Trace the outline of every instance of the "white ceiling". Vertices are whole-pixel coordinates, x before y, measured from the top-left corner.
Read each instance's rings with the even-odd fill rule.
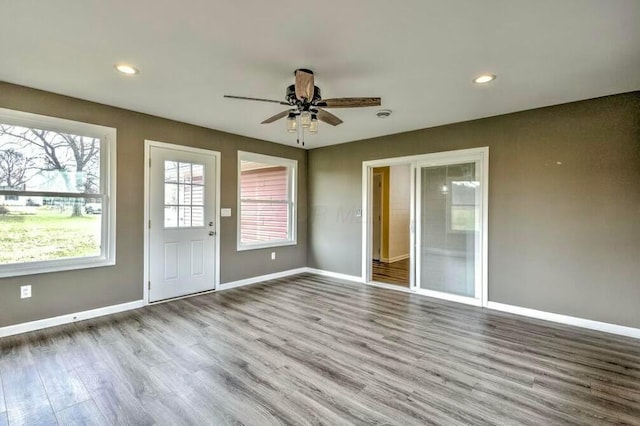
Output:
[[[293,84],[293,69],[312,68],[324,97],[381,96],[383,108],[394,110],[390,118],[378,119],[374,113],[380,108],[332,109],[345,123],[334,128],[321,122],[319,134],[306,136],[307,148],[317,147],[505,113],[640,89],[640,0],[483,0],[325,0],[320,2],[265,0],[83,0],[30,1],[4,0],[0,4],[0,80],[41,89],[279,143],[296,145],[295,136],[286,132],[284,120],[264,126],[258,123],[284,109],[281,105],[224,99],[223,94],[283,99],[286,85]],[[114,63],[128,62],[141,69],[141,74],[129,78],[114,71]],[[472,77],[485,72],[496,73],[497,81],[481,87],[470,82]]]

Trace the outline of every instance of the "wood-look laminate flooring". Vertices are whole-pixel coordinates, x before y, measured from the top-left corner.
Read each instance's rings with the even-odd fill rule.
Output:
[[[427,424],[460,425],[511,424],[544,425],[640,424],[640,340],[558,325],[394,291],[353,284],[308,274],[304,274],[243,288],[189,298],[77,323],[0,339],[0,425],[97,424],[149,425],[218,424],[270,425],[285,424]]]
[[[410,283],[409,273],[410,265],[410,259],[405,259],[391,263],[387,263],[375,260],[372,260],[372,277],[373,281],[383,283],[393,284],[405,287],[409,287]]]

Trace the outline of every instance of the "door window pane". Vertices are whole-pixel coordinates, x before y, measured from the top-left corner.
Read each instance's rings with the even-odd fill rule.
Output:
[[[178,227],[191,227],[191,209],[190,207],[186,207],[180,206],[179,208],[178,223]]]
[[[204,207],[205,199],[204,194],[205,190],[204,183],[204,165],[181,162],[169,161],[165,161],[164,194],[164,201],[165,209],[164,224],[165,228],[177,228],[200,227],[204,227]]]
[[[178,163],[173,161],[165,161],[165,182],[170,182],[177,183],[178,174],[177,169],[178,171]]]
[[[204,187],[202,186],[193,185],[191,189],[192,192],[191,197],[191,201],[192,205],[199,205],[203,206],[204,204]]]
[[[192,183],[195,184],[203,185],[204,183],[204,166],[199,164],[192,164]]]
[[[192,216],[191,218],[193,227],[203,227],[204,225],[204,208],[202,207],[192,207],[192,213],[191,211]]]
[[[172,205],[177,205],[178,203],[178,185],[176,184],[169,183],[165,183],[165,204]]]
[[[165,228],[173,228],[177,227],[178,221],[178,214],[176,206],[165,206],[164,213],[164,224]]]
[[[182,183],[190,183],[191,181],[191,164],[189,163],[179,163],[179,181]]]

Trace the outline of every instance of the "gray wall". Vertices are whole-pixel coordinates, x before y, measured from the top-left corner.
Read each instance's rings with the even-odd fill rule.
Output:
[[[41,114],[117,128],[117,265],[109,267],[0,279],[0,327],[45,318],[137,300],[143,298],[143,202],[144,140],[148,139],[209,149],[221,152],[222,165],[221,176],[221,206],[233,208],[233,218],[221,218],[221,283],[306,266],[307,226],[307,198],[305,189],[307,185],[307,152],[300,149],[225,133],[94,103],[0,82],[0,107]],[[298,245],[294,246],[236,252],[237,174],[237,150],[241,150],[279,156],[298,160]],[[19,286],[23,284],[33,284],[33,298],[23,300],[19,299]],[[270,260],[270,251],[277,251],[276,261]]]
[[[489,297],[492,301],[634,327],[640,326],[640,92],[624,94],[489,118],[311,150],[309,154],[309,187],[310,211],[308,261],[311,267],[357,276],[361,275],[361,224],[353,212],[361,206],[361,179],[362,161],[483,146],[490,147],[489,205]]]

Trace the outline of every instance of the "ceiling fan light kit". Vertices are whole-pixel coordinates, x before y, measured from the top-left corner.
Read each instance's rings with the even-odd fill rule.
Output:
[[[265,120],[260,124],[268,124],[286,117],[287,129],[288,133],[298,133],[298,143],[300,143],[299,133],[302,129],[302,144],[304,147],[304,130],[314,134],[318,132],[318,121],[322,121],[336,127],[344,121],[322,108],[349,108],[377,106],[381,106],[381,98],[375,97],[342,98],[322,99],[320,87],[314,85],[314,72],[308,69],[298,69],[294,71],[295,83],[287,87],[284,101],[229,95],[223,95],[227,98],[276,103],[287,106],[290,108]]]

